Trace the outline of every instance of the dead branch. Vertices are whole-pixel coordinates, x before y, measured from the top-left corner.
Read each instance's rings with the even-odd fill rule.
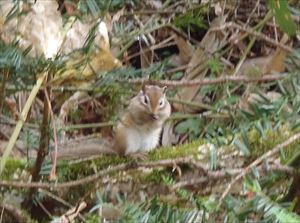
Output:
[[[0,209],[2,209],[8,213],[9,215],[13,217],[15,221],[21,223],[28,222],[32,222],[32,221],[29,216],[24,213],[23,211],[12,205],[5,203],[1,202],[3,203],[0,203]]]
[[[182,187],[191,186],[195,186],[195,185],[204,183],[210,181],[218,180],[235,176],[240,173],[244,171],[244,169],[227,169],[216,171],[211,171],[209,170],[205,167],[201,166],[201,169],[205,170],[205,171],[207,175],[202,177],[195,178],[184,181],[181,181],[177,183],[172,186],[172,189],[177,189]],[[292,167],[282,165],[278,165],[275,164],[267,166],[263,165],[260,165],[257,169],[260,171],[265,172],[265,174],[269,171],[277,171],[285,173],[289,175],[292,175],[296,173],[296,170]]]
[[[61,198],[62,197],[59,197],[52,193],[46,190],[42,189],[38,189],[38,192],[42,193],[48,196],[54,200],[64,205],[70,209],[72,209],[75,207],[69,203]],[[83,222],[85,221],[84,217],[79,212],[78,216],[81,220]]]
[[[296,133],[285,141],[284,142],[277,145],[272,149],[267,152],[263,155],[261,156],[245,168],[244,168],[242,172],[235,177],[227,187],[225,191],[223,193],[220,199],[219,204],[219,206],[230,191],[233,185],[248,173],[251,169],[259,164],[263,161],[277,153],[282,149],[286,147],[294,142],[299,139],[300,139],[300,133]]]
[[[55,219],[50,223],[66,223],[73,222],[75,218],[79,215],[79,212],[86,208],[87,205],[86,202],[81,202],[78,207],[73,208],[69,210],[64,214],[60,217],[56,219]]]
[[[54,190],[58,190],[62,188],[74,187],[82,185],[93,182],[98,180],[102,177],[113,172],[118,171],[123,171],[132,169],[145,167],[150,168],[176,166],[180,164],[186,164],[193,165],[197,168],[201,169],[209,179],[223,178],[226,176],[231,176],[235,175],[239,173],[243,173],[244,169],[240,170],[235,170],[237,169],[232,170],[228,169],[219,171],[210,171],[206,165],[196,160],[192,157],[180,157],[180,158],[146,162],[121,164],[101,171],[93,175],[77,180],[62,183],[28,182],[6,181],[4,180],[0,181],[0,186],[8,187],[25,188],[46,188]],[[276,170],[288,173],[294,173],[294,169],[289,167],[277,166]],[[300,132],[299,137],[300,139]]]
[[[47,154],[50,140],[49,130],[48,125],[50,117],[50,108],[46,98],[46,92],[49,93],[51,88],[47,87],[44,92],[43,116],[41,128],[41,139],[39,144],[39,148],[37,153],[37,157],[35,161],[34,167],[32,170],[32,181],[39,181],[41,177],[40,172],[44,160]],[[32,188],[29,194],[29,198],[30,197],[36,192],[36,190]],[[47,83],[49,77],[48,73],[45,78],[45,83]]]
[[[136,164],[132,163],[128,163],[126,164],[121,164],[107,169],[99,172],[93,175],[77,180],[61,183],[55,183],[35,182],[30,182],[10,181],[5,181],[7,180],[0,181],[0,186],[8,187],[23,188],[42,188],[47,189],[58,190],[62,188],[74,187],[82,185],[93,182],[99,179],[99,178],[112,172],[118,171],[122,171],[134,168],[136,167]]]
[[[280,48],[290,53],[293,52],[293,49],[288,46],[276,41],[273,39],[259,32],[258,32],[251,28],[247,27],[243,27],[235,23],[231,22],[225,24],[220,27],[213,28],[210,30],[215,31],[217,31],[222,30],[228,28],[235,28],[241,30],[250,34],[254,36],[259,39],[263,40],[268,43]]]
[[[127,82],[131,84],[140,84],[144,83],[149,84],[154,84],[163,86],[176,87],[202,86],[220,84],[233,82],[231,83],[243,83],[243,84],[255,82],[260,83],[270,82],[279,80],[283,79],[287,77],[287,75],[283,74],[275,74],[273,75],[265,75],[262,77],[250,77],[252,78],[245,76],[233,76],[225,75],[222,77],[213,79],[209,78],[207,78],[200,80],[190,80],[192,81],[184,80],[180,81],[160,80],[151,80],[143,78],[127,80],[119,80],[119,82]]]
[[[40,188],[56,190],[63,188],[74,187],[82,185],[93,182],[106,175],[113,172],[118,171],[122,171],[136,168],[141,167],[150,167],[167,166],[171,166],[177,164],[190,163],[191,159],[191,158],[187,157],[183,157],[183,158],[174,159],[170,159],[157,161],[140,163],[132,163],[122,164],[100,171],[97,173],[93,175],[77,180],[61,183],[54,183],[32,182],[28,182],[8,181],[4,180],[0,181],[0,186],[8,187],[23,188]]]

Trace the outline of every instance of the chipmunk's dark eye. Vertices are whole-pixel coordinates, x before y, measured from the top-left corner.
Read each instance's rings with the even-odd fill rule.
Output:
[[[164,105],[164,99],[160,99],[159,103],[159,107],[163,107]]]
[[[144,104],[148,104],[149,101],[147,96],[145,94],[143,101],[144,99],[143,103],[144,101]]]

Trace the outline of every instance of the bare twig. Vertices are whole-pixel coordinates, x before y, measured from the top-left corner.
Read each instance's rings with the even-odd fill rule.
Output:
[[[165,40],[155,45],[153,45],[148,48],[143,50],[144,53],[151,51],[157,50],[158,49],[165,48],[167,47],[177,45],[173,42],[167,43],[169,42]],[[136,52],[138,53],[135,53],[123,59],[126,59],[127,61],[138,56],[140,56],[141,52]],[[167,40],[169,40],[168,38]]]
[[[243,171],[234,178],[223,193],[220,199],[219,204],[219,206],[230,191],[233,185],[248,173],[251,169],[259,164],[264,160],[272,156],[277,153],[282,149],[286,147],[297,140],[300,139],[300,133],[296,133],[285,141],[284,142],[277,145],[272,149],[263,155],[261,156],[245,168],[244,167]]]
[[[44,89],[46,103],[48,103],[49,111],[50,111],[51,121],[53,129],[54,141],[54,156],[52,158],[52,166],[51,171],[49,176],[49,180],[54,180],[56,177],[56,166],[57,160],[58,146],[57,133],[56,126],[54,122],[55,119],[51,104],[50,99],[48,92],[48,90],[45,86],[45,91]]]
[[[185,80],[180,81],[162,80],[152,80],[141,78],[137,79],[123,80],[118,80],[121,82],[127,82],[133,84],[139,84],[143,83],[160,85],[172,87],[182,87],[197,86],[201,86],[212,85],[221,84],[229,82],[236,83],[245,83],[243,84],[255,82],[259,83],[270,82],[283,79],[287,77],[287,75],[281,74],[275,74],[273,75],[265,75],[262,77],[258,77],[236,76],[229,76],[225,75],[222,77],[213,79],[207,78],[200,80],[189,80],[191,81]]]
[[[123,83],[139,84],[144,83],[162,85],[172,87],[181,87],[198,86],[196,85],[203,86],[221,84],[228,82],[241,83],[246,83],[257,82],[259,83],[270,82],[283,79],[289,76],[285,74],[281,74],[265,75],[262,77],[249,77],[241,75],[236,77],[225,74],[224,73],[223,77],[213,79],[209,78],[205,78],[201,80],[183,80],[179,81],[161,80],[151,80],[143,78],[129,79],[122,79],[116,80]],[[83,91],[92,92],[97,91],[101,88],[84,87],[64,86],[54,87],[51,89],[54,91]],[[8,89],[14,89],[14,86],[9,86]],[[181,69],[179,70],[188,68],[184,66],[179,68]],[[28,86],[28,90],[32,89]],[[172,71],[173,73],[173,68]]]
[[[2,222],[4,211],[4,207],[2,207],[0,218],[0,222]]]
[[[292,52],[294,50],[288,46],[281,43],[259,32],[258,32],[251,28],[247,27],[243,27],[235,23],[231,22],[230,22],[226,24],[225,24],[220,27],[214,28],[211,29],[215,31],[222,30],[228,28],[234,28],[242,30],[258,38],[259,39],[263,40],[277,47],[279,47],[288,52]]]
[[[43,189],[39,189],[38,192],[45,194],[51,198],[64,205],[70,209],[72,209],[75,207],[69,203],[61,198],[52,193],[48,191]],[[83,223],[85,220],[85,219],[79,212],[78,216],[82,221]]]
[[[2,82],[0,90],[0,115],[2,112],[2,110],[4,102],[6,89],[6,83],[8,79],[9,75],[9,69],[7,69],[3,71],[4,73],[2,77]]]
[[[37,199],[35,199],[35,203],[36,202],[39,207],[40,205],[40,207],[44,212],[51,220],[52,216],[52,215],[45,206],[42,202]]]
[[[85,201],[81,202],[78,206],[79,207],[75,207],[69,210],[59,218],[58,219],[54,219],[54,222],[73,222],[75,218],[79,215],[79,212],[86,208],[87,205]]]
[[[82,185],[93,182],[106,175],[112,172],[118,171],[122,171],[136,167],[136,165],[131,163],[126,163],[128,164],[121,164],[101,171],[93,175],[77,180],[61,183],[49,183],[37,182],[33,182],[27,183],[29,182],[13,181],[0,181],[0,186],[12,187],[19,188],[40,188],[58,190],[62,188],[74,187]]]
[[[209,169],[202,167],[202,168],[205,172],[206,176],[189,179],[190,180],[181,181],[177,183],[172,186],[172,189],[175,189],[188,186],[195,186],[195,185],[204,183],[210,181],[219,180],[224,178],[228,178],[236,175],[239,174],[245,170],[240,168],[238,169],[226,169],[215,171],[210,171]],[[296,173],[296,170],[292,167],[280,165],[276,165],[275,164],[267,166],[264,165],[260,165],[257,169],[260,171],[277,171],[292,175]]]
[[[212,110],[214,109],[214,107],[208,104],[200,103],[202,102],[197,102],[182,100],[174,98],[168,98],[168,101],[171,102],[175,103],[184,104],[189,106],[203,109]]]
[[[50,108],[45,95],[44,93],[44,98],[43,117],[41,127],[41,138],[37,154],[37,158],[36,158],[34,167],[32,170],[32,181],[39,181],[41,176],[40,175],[40,171],[44,160],[47,154],[48,147],[50,139],[49,132],[49,126],[48,126],[50,115]],[[34,189],[32,189],[29,194],[29,196],[31,196],[37,191]],[[45,82],[47,82],[48,74],[45,78]],[[49,91],[49,88],[47,88],[47,91]]]

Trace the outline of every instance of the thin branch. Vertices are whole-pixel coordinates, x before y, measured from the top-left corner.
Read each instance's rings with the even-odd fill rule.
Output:
[[[195,186],[195,185],[204,183],[209,181],[220,180],[224,178],[228,178],[236,175],[239,174],[245,170],[240,168],[238,169],[226,169],[215,171],[211,171],[205,167],[201,167],[201,169],[205,171],[206,175],[206,176],[189,179],[190,180],[181,181],[173,185],[172,184],[172,189],[177,189],[182,187],[191,186]],[[263,165],[260,165],[257,169],[260,171],[266,171],[264,172],[273,171],[277,171],[285,173],[291,175],[295,174],[298,171],[292,167],[282,165],[278,165],[274,164],[272,165],[267,166]]]
[[[61,129],[65,131],[70,131],[80,129],[92,128],[96,128],[109,127],[114,125],[114,122],[110,122],[112,121],[108,122],[96,123],[80,124],[68,125],[58,127],[59,131]]]
[[[244,83],[244,84],[253,82],[262,83],[275,81],[283,79],[287,77],[287,75],[283,74],[275,74],[273,75],[265,75],[261,77],[257,77],[237,76],[229,76],[225,75],[222,77],[211,79],[212,78],[207,78],[200,80],[184,80],[180,81],[162,80],[151,80],[143,78],[134,79],[126,80],[117,80],[120,82],[127,82],[131,84],[140,84],[144,83],[149,84],[154,84],[163,86],[176,87],[181,87],[200,86],[215,85],[220,84],[233,82],[231,83]]]
[[[93,175],[77,180],[61,183],[50,183],[36,182],[32,182],[10,181],[5,181],[7,180],[0,181],[0,186],[10,187],[21,188],[42,188],[47,189],[58,190],[62,188],[66,188],[79,186],[82,185],[96,181],[100,178],[112,172],[118,171],[122,171],[130,169],[131,169],[137,165],[130,163],[126,163],[128,164],[121,164],[101,171]]]
[[[174,98],[169,98],[168,96],[168,101],[170,102],[182,104],[187,105],[189,106],[203,109],[212,110],[214,109],[214,107],[208,104],[205,104],[200,102],[196,102],[184,100],[182,100]]]
[[[56,166],[57,162],[58,144],[57,133],[56,126],[54,122],[55,119],[51,104],[50,98],[48,92],[50,92],[50,91],[46,86],[44,90],[45,95],[45,99],[48,104],[49,109],[50,113],[52,126],[53,130],[54,142],[54,155],[52,158],[52,168],[49,176],[49,180],[53,180],[56,179]]]
[[[73,222],[76,217],[80,215],[80,213],[78,213],[87,207],[86,201],[85,203],[84,201],[82,202],[77,206],[79,207],[75,207],[67,211],[67,212],[57,219],[55,219],[55,222]]]
[[[6,83],[8,79],[9,75],[9,69],[7,69],[3,71],[2,82],[0,90],[0,114],[2,113],[2,109],[4,104],[5,97],[6,87]]]
[[[262,77],[258,77],[236,76],[231,76],[224,73],[223,77],[215,78],[214,79],[210,78],[205,78],[201,80],[183,80],[179,81],[163,80],[151,80],[143,78],[129,79],[121,79],[115,80],[122,83],[139,84],[145,83],[148,84],[154,84],[167,86],[172,87],[183,87],[198,86],[202,86],[222,84],[227,82],[240,83],[240,82],[245,83],[250,83],[254,82],[261,83],[270,82],[280,80],[288,77],[288,74],[281,74],[265,75]],[[87,87],[62,86],[57,87],[53,86],[52,91],[58,91],[62,92],[67,91],[80,91],[95,92],[102,89],[101,88]],[[8,86],[9,91],[15,88],[12,86]],[[26,88],[29,90],[33,88],[30,86]],[[185,69],[188,68],[184,66],[179,68]]]
[[[286,147],[294,142],[299,139],[300,139],[300,133],[296,133],[285,141],[284,142],[277,145],[272,149],[263,155],[261,156],[245,168],[244,167],[243,171],[234,178],[223,193],[220,199],[219,204],[219,206],[230,191],[233,185],[248,173],[249,173],[251,169],[261,163],[261,162],[277,153],[282,149]]]
[[[211,29],[214,31],[222,30],[228,28],[235,28],[241,30],[250,34],[254,36],[259,39],[264,40],[264,41],[277,47],[279,47],[284,50],[291,53],[293,50],[292,48],[277,41],[259,32],[258,32],[251,28],[247,27],[243,27],[235,23],[231,22],[228,23],[223,25],[219,27],[213,28]]]
[[[144,53],[151,51],[153,51],[159,49],[165,48],[176,45],[176,43],[174,42],[167,43],[167,41],[165,40],[155,45],[150,46],[150,47],[144,50]],[[141,52],[138,52],[133,54],[128,56],[129,57],[123,58],[126,59],[128,61],[133,58],[138,57],[136,56],[140,56]]]
[[[41,134],[41,139],[39,143],[39,147],[37,153],[37,158],[36,158],[34,166],[32,170],[32,181],[34,181],[38,182],[41,178],[40,172],[42,167],[42,165],[47,154],[50,140],[49,129],[50,109],[49,105],[47,101],[45,93],[46,91],[50,91],[49,86],[44,92],[44,98],[43,115],[42,122],[40,130]],[[37,191],[34,189],[32,189],[29,194],[30,198],[32,195]],[[47,82],[48,76],[48,74],[45,78],[45,82]]]
[[[139,167],[148,167],[167,166],[171,166],[175,164],[184,163],[189,163],[191,160],[191,158],[185,157],[184,158],[172,159],[156,161],[148,162],[136,163],[132,163],[122,164],[100,171],[97,173],[93,175],[77,180],[61,183],[53,183],[31,182],[9,181],[4,180],[0,181],[0,186],[10,187],[23,188],[42,188],[47,189],[58,190],[62,188],[74,187],[82,185],[96,181],[101,177],[116,171],[122,171]]]
[[[0,166],[0,176],[2,172],[4,170],[7,159],[11,152],[22,128],[24,123],[27,118],[28,113],[33,102],[44,80],[47,75],[47,72],[46,72],[41,75],[40,75],[29,96],[23,109],[19,119],[14,130],[6,147],[1,159]]]

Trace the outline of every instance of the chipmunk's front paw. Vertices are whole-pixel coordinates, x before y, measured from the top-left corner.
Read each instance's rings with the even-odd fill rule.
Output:
[[[128,155],[131,157],[136,161],[142,161],[147,159],[148,158],[148,154],[145,152],[136,152]]]

